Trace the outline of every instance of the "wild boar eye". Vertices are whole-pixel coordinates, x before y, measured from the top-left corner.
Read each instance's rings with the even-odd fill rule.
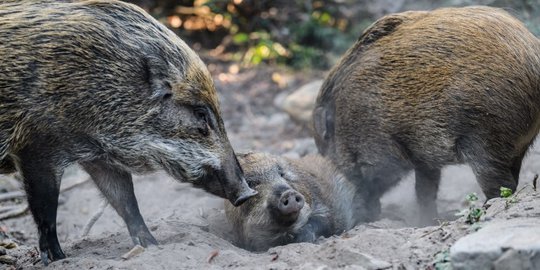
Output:
[[[194,110],[194,115],[199,122],[200,120],[201,125],[199,126],[198,130],[201,135],[206,136],[209,134],[209,118],[208,111],[206,108],[202,107],[196,107]]]
[[[203,123],[208,124],[209,121],[207,120],[209,119],[207,110],[203,107],[198,107],[194,109],[194,113],[196,118],[200,121],[205,122]]]

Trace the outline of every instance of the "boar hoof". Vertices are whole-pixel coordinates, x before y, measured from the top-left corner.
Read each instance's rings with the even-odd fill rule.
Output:
[[[46,266],[51,262],[53,261],[60,260],[66,258],[66,257],[62,250],[60,249],[49,249],[47,250],[41,250],[41,255],[40,253],[42,263]]]
[[[158,243],[152,235],[148,232],[139,232],[138,234],[134,235],[131,236],[134,243],[134,245],[140,245],[144,247],[148,247],[150,245],[158,245]]]

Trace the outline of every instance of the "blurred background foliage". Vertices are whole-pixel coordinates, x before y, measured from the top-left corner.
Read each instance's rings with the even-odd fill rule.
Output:
[[[425,10],[448,6],[486,5],[504,8],[525,22],[528,28],[538,36],[540,32],[540,0],[356,0],[190,0],[131,0],[131,2],[141,6],[163,23],[172,29],[197,50],[208,50],[209,54],[225,61],[235,61],[247,68],[261,63],[282,64],[296,68],[304,68],[327,69],[336,62],[339,57],[354,42],[364,29],[377,19],[385,14],[407,10]]]

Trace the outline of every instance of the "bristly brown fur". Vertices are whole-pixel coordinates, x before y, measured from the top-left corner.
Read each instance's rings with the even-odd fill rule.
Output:
[[[180,181],[187,181],[210,192],[239,204],[255,194],[247,185],[226,134],[219,107],[217,95],[211,76],[200,58],[176,35],[135,5],[114,1],[89,0],[83,1],[23,0],[0,2],[0,173],[18,170],[23,176],[31,210],[40,233],[39,245],[44,263],[64,257],[56,236],[56,211],[59,185],[64,167],[77,162],[90,174],[104,195],[126,222],[130,234],[135,244],[147,245],[157,243],[148,230],[139,212],[132,185],[131,174],[163,169]]]
[[[244,170],[248,184],[260,193],[241,206],[233,207],[230,203],[225,202],[226,215],[233,228],[236,243],[243,248],[254,251],[265,251],[272,247],[297,242],[314,242],[320,237],[327,237],[341,233],[353,227],[357,222],[353,205],[355,204],[355,186],[341,175],[330,162],[318,155],[309,156],[298,159],[289,159],[263,153],[249,153],[237,155]],[[279,216],[273,215],[272,209],[275,205],[274,197],[278,191],[284,191],[293,190],[301,194],[305,200],[305,204],[296,220],[292,223],[286,222]]]
[[[314,112],[315,137],[319,150],[333,161],[354,182],[365,192],[366,207],[374,213],[367,220],[377,216],[380,207],[378,199],[407,172],[415,169],[417,181],[416,186],[419,202],[429,206],[422,211],[436,216],[435,200],[441,168],[447,164],[467,163],[471,165],[486,196],[490,198],[498,196],[500,186],[516,189],[522,159],[540,127],[540,42],[521,22],[501,9],[477,6],[462,8],[444,8],[428,12],[414,11],[389,15],[380,19],[365,31],[358,41],[331,71],[321,89]]]

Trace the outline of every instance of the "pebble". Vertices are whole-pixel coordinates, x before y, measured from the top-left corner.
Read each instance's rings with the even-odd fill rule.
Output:
[[[0,258],[0,263],[4,264],[8,264],[13,265],[15,264],[17,260],[13,257],[8,255],[1,255]]]

